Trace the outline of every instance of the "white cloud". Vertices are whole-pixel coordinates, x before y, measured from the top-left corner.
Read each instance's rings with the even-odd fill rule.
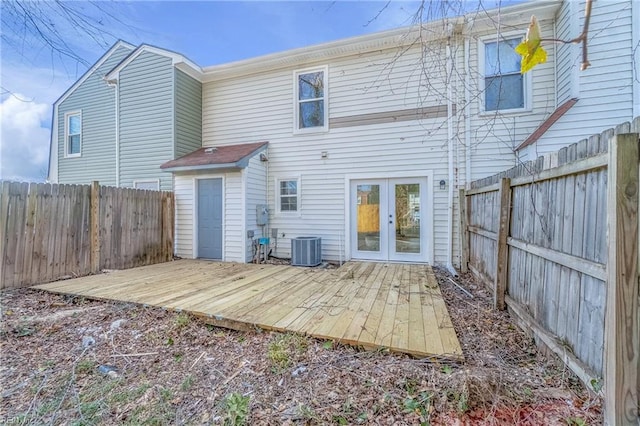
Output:
[[[0,105],[0,125],[1,129],[0,144],[0,178],[7,180],[32,181],[43,181],[46,177],[48,166],[50,131],[49,126],[51,110],[50,105],[33,101],[22,101],[28,97],[18,94],[5,98]]]

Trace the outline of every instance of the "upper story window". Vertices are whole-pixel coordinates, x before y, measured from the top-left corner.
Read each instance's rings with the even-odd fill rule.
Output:
[[[521,42],[521,38],[512,38],[494,42],[484,41],[484,111],[492,111],[517,110],[526,108],[526,83],[525,78],[520,72],[521,56],[514,51],[515,47]]]
[[[70,157],[81,156],[82,125],[82,119],[81,112],[71,112],[66,114],[65,115],[65,156]]]
[[[324,68],[295,72],[295,131],[323,131],[327,129],[328,114],[327,113],[327,67]]]
[[[278,213],[297,213],[299,210],[299,179],[295,178],[291,179],[277,179],[278,209]]]

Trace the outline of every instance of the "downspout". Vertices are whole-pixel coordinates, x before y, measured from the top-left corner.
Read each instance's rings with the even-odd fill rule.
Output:
[[[453,134],[453,104],[452,100],[453,92],[452,88],[453,72],[453,61],[451,57],[451,40],[452,32],[450,29],[447,41],[446,50],[447,62],[446,66],[448,75],[447,90],[447,127],[448,149],[448,165],[449,169],[448,186],[448,221],[447,226],[448,242],[446,263],[446,267],[453,276],[457,275],[453,263],[453,221],[454,217],[453,204],[454,177]]]
[[[471,81],[470,68],[470,41],[467,35],[465,35],[464,42],[464,71],[465,75],[464,92],[465,112],[464,110],[465,122],[465,159],[466,163],[465,178],[466,188],[470,190],[470,185],[472,177],[471,169],[472,165],[471,157],[472,153],[471,146],[471,94],[470,85]]]
[[[115,186],[120,188],[120,154],[119,131],[119,85],[117,80],[114,81],[115,89]]]
[[[115,129],[115,186],[120,187],[119,181],[120,175],[120,154],[119,131],[119,89],[118,78],[110,80],[105,78],[104,80],[108,86],[114,88],[114,95]]]
[[[631,77],[633,86],[632,85],[633,106],[631,119],[640,116],[640,58],[640,49],[634,48],[640,45],[640,25],[637,24],[640,22],[640,2],[636,1],[632,1],[632,22],[636,22],[636,25],[632,25],[632,51],[631,51],[633,63],[636,64],[633,68]],[[633,57],[635,53],[635,58]]]

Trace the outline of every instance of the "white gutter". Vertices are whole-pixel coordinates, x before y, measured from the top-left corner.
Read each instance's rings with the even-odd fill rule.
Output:
[[[472,177],[471,169],[472,165],[471,157],[472,153],[471,146],[471,93],[470,86],[471,82],[470,67],[470,41],[467,35],[464,39],[464,71],[465,75],[464,90],[464,97],[465,105],[464,109],[465,129],[465,170],[465,186],[469,190]]]
[[[453,263],[453,201],[454,179],[454,160],[453,151],[454,147],[453,134],[453,109],[451,76],[453,75],[453,61],[451,57],[451,32],[447,41],[446,50],[447,62],[446,67],[450,80],[447,86],[447,126],[448,148],[448,166],[449,170],[448,187],[448,221],[447,226],[448,242],[448,246],[446,263],[446,267],[452,275],[457,275]]]

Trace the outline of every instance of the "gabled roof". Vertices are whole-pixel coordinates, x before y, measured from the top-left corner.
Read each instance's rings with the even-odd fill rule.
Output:
[[[149,52],[163,56],[172,59],[172,64],[197,80],[201,80],[202,76],[202,69],[192,61],[179,53],[147,44],[141,44],[111,70],[106,74],[105,79],[107,81],[119,79],[119,72],[129,64],[143,52]]]
[[[264,142],[201,148],[180,158],[169,161],[160,166],[161,170],[174,172],[198,170],[227,169],[238,169],[245,168],[252,157],[267,148],[268,142]]]
[[[516,152],[534,143],[542,137],[546,131],[572,107],[578,102],[578,98],[571,98],[555,110],[527,139],[516,148]]]
[[[96,61],[94,65],[90,68],[70,87],[54,102],[54,105],[58,104],[63,101],[78,87],[94,72],[120,47],[124,47],[130,50],[134,50],[135,46],[129,43],[122,40],[118,40],[109,50]]]

